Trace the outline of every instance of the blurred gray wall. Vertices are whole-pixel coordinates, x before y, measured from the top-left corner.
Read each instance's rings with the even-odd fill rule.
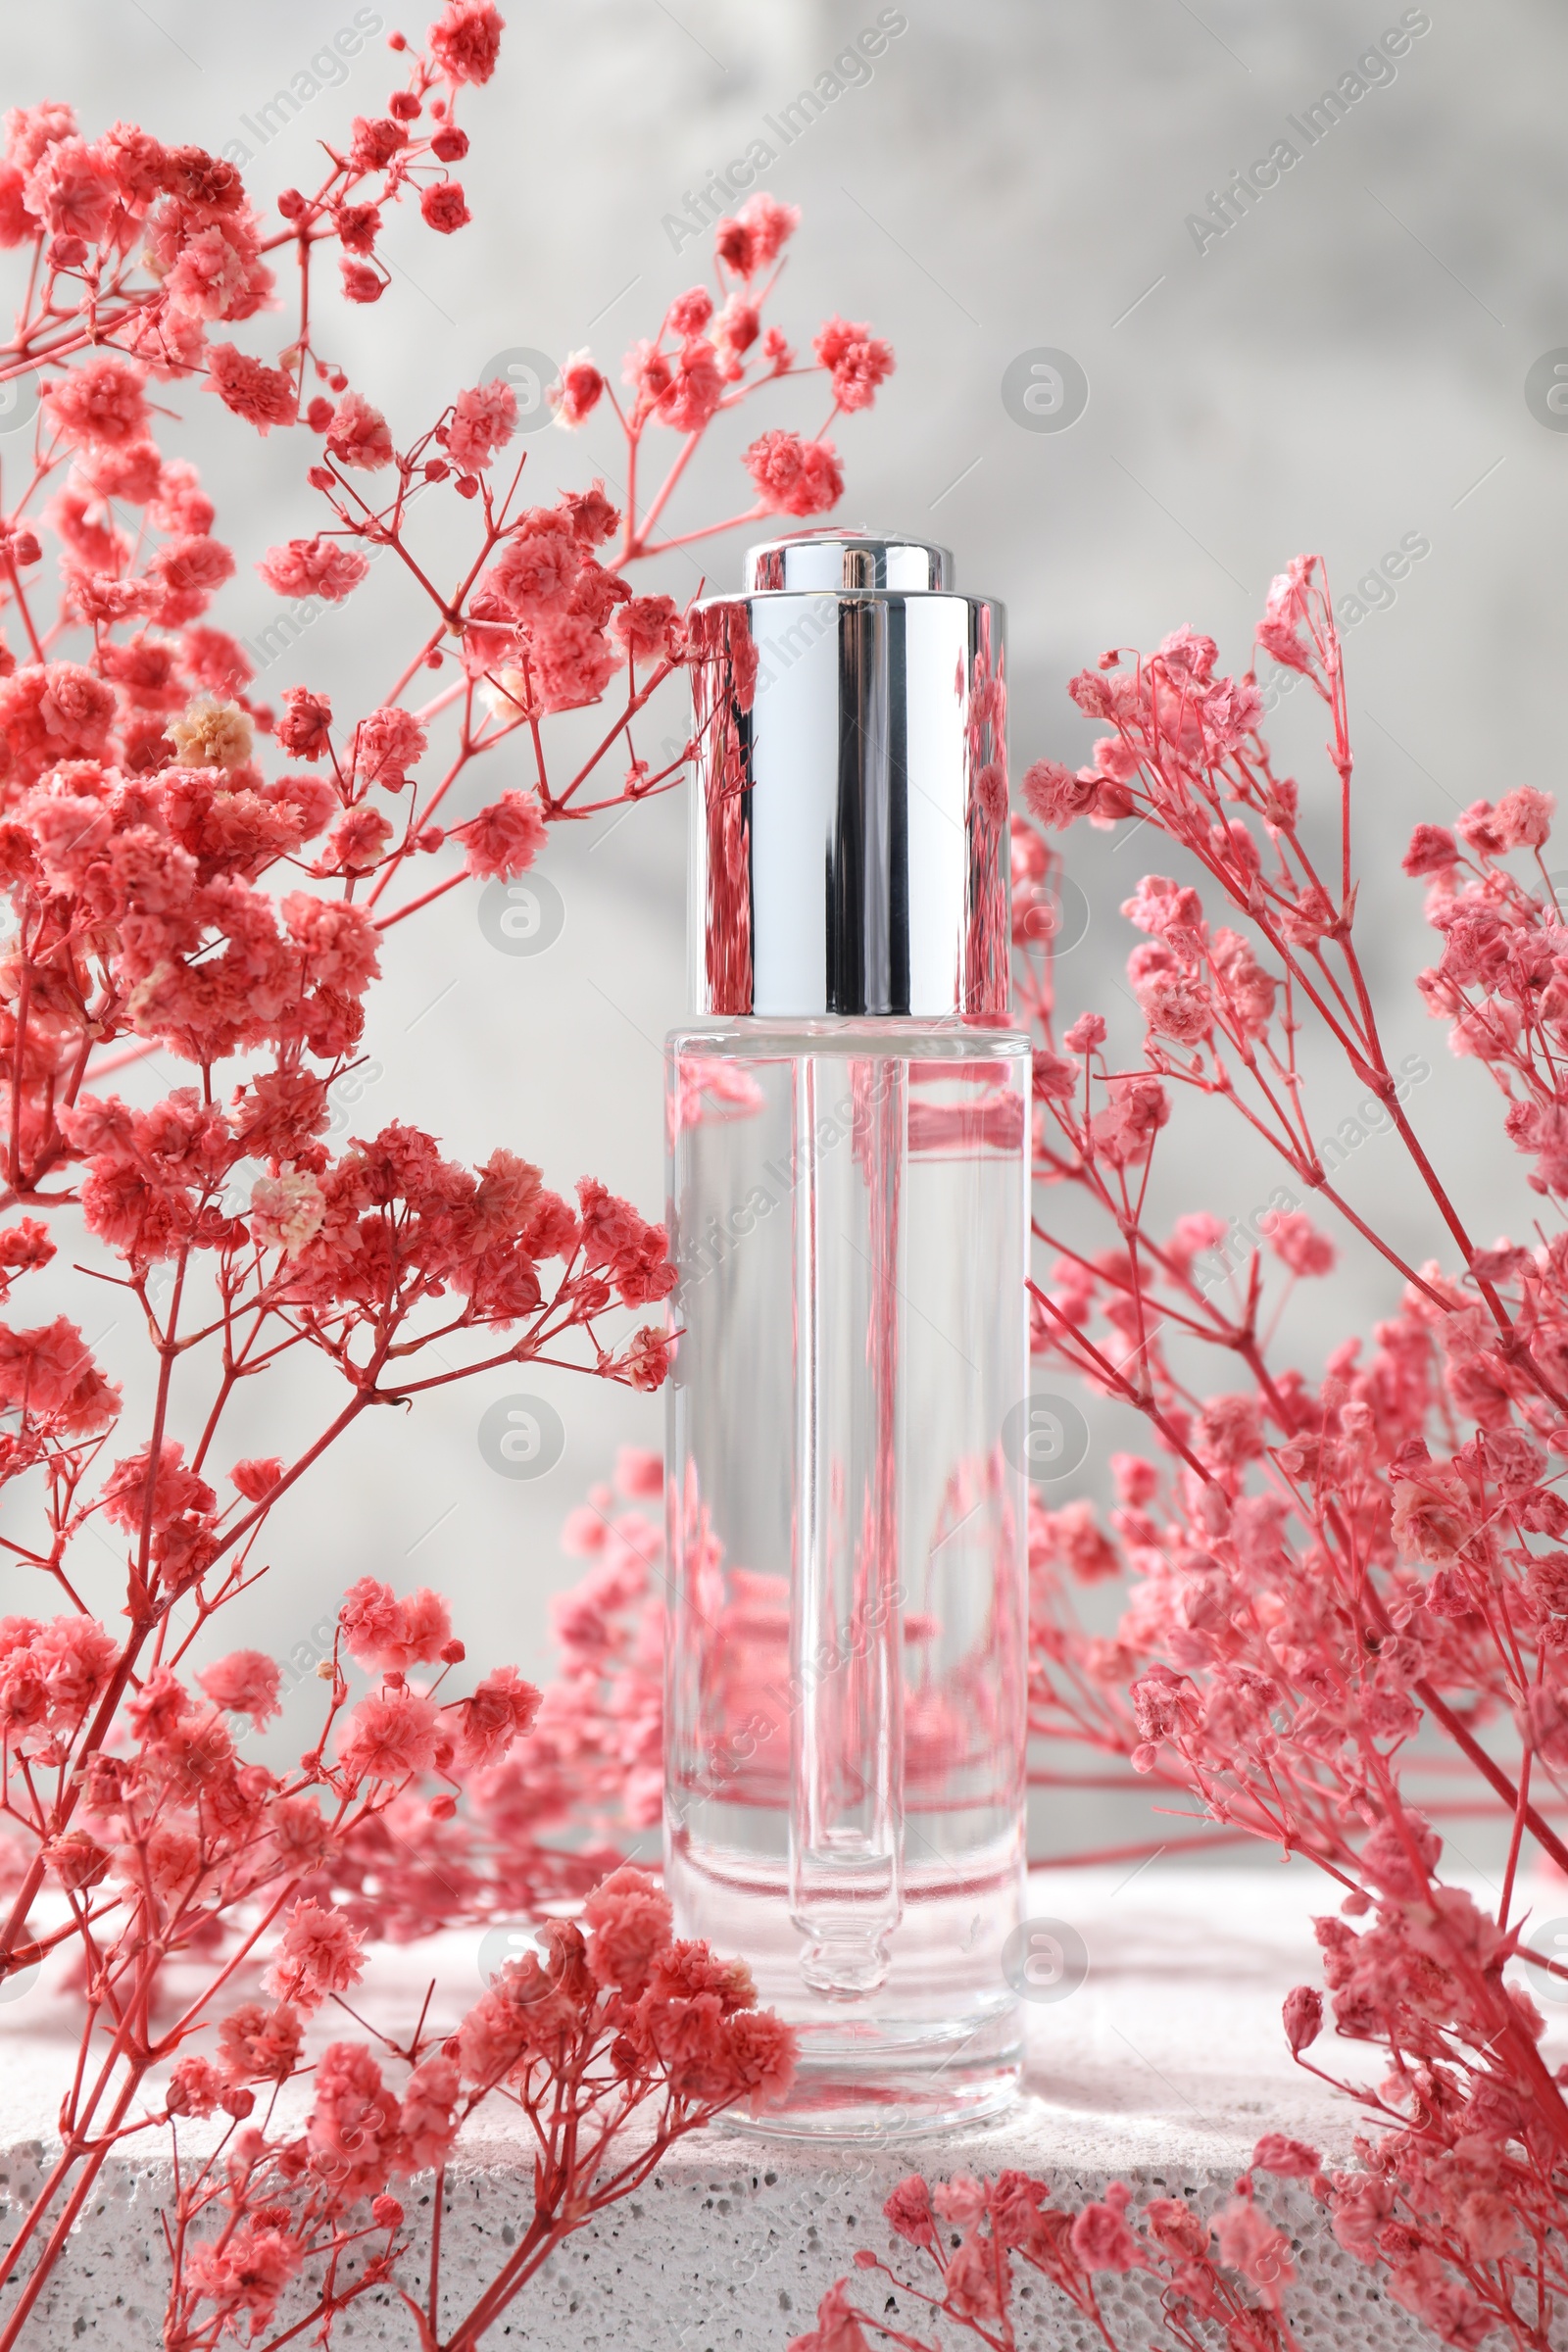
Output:
[[[1010,606],[1014,772],[1039,753],[1081,758],[1093,733],[1062,693],[1066,677],[1108,643],[1149,645],[1183,618],[1211,631],[1240,670],[1270,575],[1298,548],[1321,549],[1340,598],[1368,582],[1347,636],[1365,875],[1359,925],[1394,1054],[1425,1057],[1412,1107],[1482,1237],[1527,1238],[1534,1206],[1475,1064],[1454,1065],[1408,985],[1426,956],[1418,891],[1395,867],[1409,827],[1524,780],[1553,788],[1559,760],[1568,420],[1525,389],[1568,336],[1562,252],[1568,21],[1537,0],[1401,11],[1398,0],[1130,0],[1089,7],[1060,0],[904,0],[906,25],[763,176],[805,212],[776,313],[803,346],[824,313],[870,318],[897,346],[900,369],[872,416],[840,421],[849,518],[939,536],[956,550],[962,580]],[[589,346],[610,365],[706,267],[706,243],[677,243],[666,217],[880,15],[872,0],[579,0],[572,6],[513,4],[500,74],[465,101],[472,227],[446,241],[398,214],[384,242],[399,282],[373,312],[334,306],[321,335],[406,437],[501,351]],[[673,796],[612,825],[564,829],[548,854],[567,920],[546,955],[498,954],[463,893],[391,936],[368,1043],[378,1076],[349,1123],[408,1117],[472,1158],[501,1142],[533,1155],[561,1187],[591,1169],[652,1210],[661,1199],[660,1036],[683,1012],[683,808]],[[286,1649],[360,1573],[444,1587],[473,1647],[546,1666],[545,1597],[574,1573],[556,1551],[559,1522],[622,1443],[659,1444],[661,1403],[558,1373],[442,1390],[414,1418],[375,1416],[280,1514],[249,1636]],[[381,107],[393,79],[378,40],[264,144],[245,127],[355,16],[349,1],[54,0],[0,24],[5,102],[70,97],[89,131],[126,115],[168,139],[248,143],[259,202],[319,169],[316,140]],[[247,439],[207,400],[182,398],[242,564],[219,619],[251,636],[276,610],[250,565],[268,542],[313,525],[299,441]],[[350,710],[376,700],[415,618],[382,577],[265,672],[265,692],[303,679]],[[1061,973],[1069,1007],[1102,1004],[1133,1043],[1118,901],[1168,854],[1079,830],[1068,843],[1092,920]],[[1186,1107],[1162,1150],[1156,1208],[1250,1209],[1276,1179],[1239,1131]],[[677,529],[746,504],[738,451],[763,423],[818,424],[819,392],[791,385],[722,426],[671,512]],[[536,1483],[496,1476],[475,1442],[483,1408],[522,1387],[553,1400],[567,1429],[562,1463]],[[1413,1258],[1442,1252],[1442,1232],[1384,1134],[1354,1150],[1345,1185]],[[1348,1304],[1365,1329],[1398,1293],[1389,1269],[1362,1252],[1354,1285],[1293,1309],[1308,1365],[1339,1336]],[[529,442],[534,496],[620,467],[612,421],[572,438],[548,430]],[[1272,722],[1309,808],[1332,810],[1320,710],[1298,690]],[[672,593],[736,577],[735,535],[663,561]],[[1087,405],[1067,422],[1027,372],[1039,352],[1066,353],[1087,381]],[[1216,198],[1285,139],[1298,157],[1217,232]],[[1313,1064],[1315,1132],[1354,1119],[1357,1091],[1346,1072]],[[253,1445],[313,1406],[299,1382],[253,1411]],[[287,335],[287,315],[240,330],[262,352]],[[1086,1490],[1118,1428],[1098,1410]],[[122,1372],[135,1352],[123,1328],[103,1348]]]

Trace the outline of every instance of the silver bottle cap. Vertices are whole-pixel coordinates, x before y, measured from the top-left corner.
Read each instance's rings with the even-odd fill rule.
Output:
[[[692,819],[693,1000],[699,1012],[799,1018],[832,1015],[998,1018],[1009,1008],[1009,907],[1004,608],[954,593],[947,550],[903,537],[831,530],[797,534],[748,551],[742,594],[700,603],[690,618],[695,758]]]

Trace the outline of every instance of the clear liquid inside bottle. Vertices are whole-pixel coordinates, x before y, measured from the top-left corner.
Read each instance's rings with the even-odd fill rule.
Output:
[[[671,1380],[665,1854],[678,1930],[747,1958],[763,2000],[796,2026],[803,2047],[798,2088],[772,2128],[850,2134],[931,2129],[990,2111],[1011,2095],[1019,2069],[1021,2028],[1002,1950],[1020,1914],[1024,1860],[1025,1513],[1022,1472],[1004,1450],[1003,1423],[1027,1391],[1024,1298],[1030,1058],[1026,1037],[1004,1028],[915,1020],[742,1021],[692,1026],[669,1041],[670,1225],[680,1280],[672,1301],[680,1334]]]

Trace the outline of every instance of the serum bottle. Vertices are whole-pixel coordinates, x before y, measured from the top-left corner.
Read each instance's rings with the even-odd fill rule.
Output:
[[[849,2135],[930,2130],[994,2111],[1016,2086],[1022,2034],[1002,1949],[1020,1917],[1024,1860],[1026,1522],[1022,1472],[1003,1448],[1003,1422],[1025,1396],[1030,1047],[1008,1018],[1009,890],[1003,610],[954,592],[944,549],[829,530],[752,549],[741,595],[708,601],[693,614],[694,776],[691,891],[695,1017],[667,1045],[670,1230],[678,1271],[668,1422],[670,1602],[666,1661],[665,1875],[679,1932],[740,1955],[802,2039],[799,2082],[771,2129]]]

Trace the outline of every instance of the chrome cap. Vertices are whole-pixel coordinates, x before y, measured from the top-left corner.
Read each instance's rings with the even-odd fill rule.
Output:
[[[803,1018],[829,1015],[995,1018],[1008,1011],[1009,897],[1003,607],[954,593],[948,551],[904,537],[833,530],[801,534],[749,550],[741,596],[707,600],[690,620],[695,757],[692,834],[693,1000],[699,1012]]]
[[[798,534],[749,549],[742,564],[743,592],[773,591],[919,592],[952,590],[954,569],[952,554],[941,546],[899,538],[836,531]]]

